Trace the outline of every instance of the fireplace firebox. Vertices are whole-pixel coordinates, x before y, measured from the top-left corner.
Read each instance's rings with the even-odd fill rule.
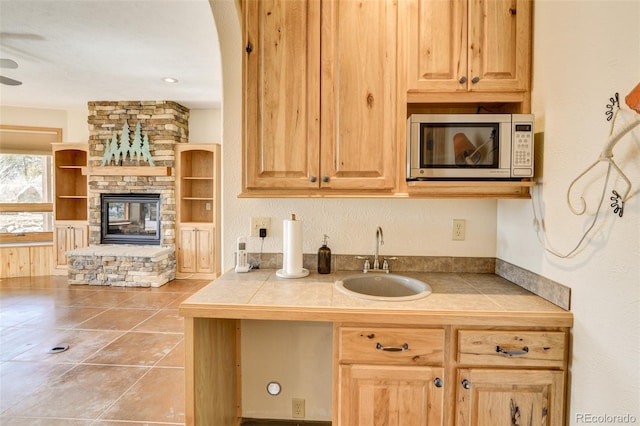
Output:
[[[160,224],[160,194],[148,194],[129,193],[125,194],[101,194],[101,244],[124,244],[147,245],[160,245],[161,241]]]

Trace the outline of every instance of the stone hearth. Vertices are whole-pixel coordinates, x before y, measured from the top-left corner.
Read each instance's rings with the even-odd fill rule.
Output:
[[[176,267],[175,250],[169,247],[117,245],[103,245],[81,248],[67,252],[68,262],[73,272],[69,272],[69,284],[81,284],[135,287],[158,287],[174,279]]]

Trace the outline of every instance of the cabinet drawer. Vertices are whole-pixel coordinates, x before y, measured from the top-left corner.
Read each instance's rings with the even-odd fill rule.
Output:
[[[460,330],[458,334],[458,362],[465,365],[508,366],[523,366],[564,367],[566,353],[567,335],[563,332],[513,331],[492,331]]]
[[[360,363],[406,365],[439,365],[443,363],[444,355],[444,330],[438,329],[411,329],[342,327],[339,331],[339,360],[341,364]]]

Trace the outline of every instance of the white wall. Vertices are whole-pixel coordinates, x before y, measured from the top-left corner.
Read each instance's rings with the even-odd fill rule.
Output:
[[[37,127],[54,127],[63,129],[63,142],[87,142],[89,137],[88,110],[68,110],[40,109],[4,106],[0,106],[0,124],[7,125],[32,126]],[[189,122],[189,141],[195,143],[219,143],[221,138],[221,125],[220,120],[221,112],[218,108],[208,110],[191,110]]]
[[[547,237],[555,250],[566,254],[574,247],[593,220],[604,182],[606,166],[602,166],[585,180],[590,184],[585,193],[588,209],[582,217],[572,214],[564,199],[569,184],[600,155],[611,127],[605,116],[605,105],[616,91],[622,100],[640,80],[640,1],[561,1],[537,0],[535,6],[533,112],[536,116],[536,132],[544,132],[544,167],[536,205],[545,224]],[[498,202],[498,257],[571,287],[572,291],[572,310],[575,316],[570,386],[570,419],[572,426],[585,423],[580,416],[586,413],[597,415],[632,415],[640,422],[640,235],[640,128],[616,144],[613,156],[633,183],[633,197],[626,203],[623,218],[614,215],[610,206],[611,189],[624,190],[623,182],[616,176],[608,188],[598,222],[583,248],[571,259],[562,259],[545,252],[534,233],[532,207],[506,200]]]

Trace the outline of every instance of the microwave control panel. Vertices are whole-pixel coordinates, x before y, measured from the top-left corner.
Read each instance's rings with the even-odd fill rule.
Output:
[[[514,177],[529,177],[533,176],[533,125],[530,123],[514,123],[513,141],[512,150],[512,172]]]

